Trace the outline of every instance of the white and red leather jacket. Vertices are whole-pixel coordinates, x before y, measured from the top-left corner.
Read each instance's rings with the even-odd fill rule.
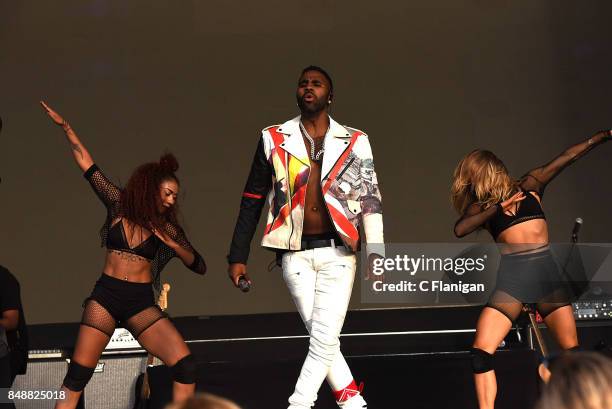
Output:
[[[261,245],[268,248],[293,251],[300,250],[304,215],[304,206],[310,170],[310,161],[299,125],[299,116],[280,125],[271,126],[263,129],[243,194],[239,213],[228,257],[229,263],[246,263],[250,250],[250,244],[265,203],[269,205],[266,227]],[[357,251],[360,244],[359,228],[362,223],[367,245],[381,246],[384,241],[381,197],[368,136],[359,130],[340,125],[330,117],[330,128],[325,137],[320,183],[326,207],[337,233],[348,248]]]

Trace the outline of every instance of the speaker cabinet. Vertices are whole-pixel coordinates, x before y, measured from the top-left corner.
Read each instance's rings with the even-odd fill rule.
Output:
[[[135,386],[137,377],[144,369],[146,365],[146,354],[138,353],[139,354],[131,353],[127,354],[103,355],[99,361],[94,373],[83,394],[84,409],[132,409],[135,401]],[[13,385],[13,390],[49,390],[56,391],[60,388],[68,367],[67,359],[31,359],[28,363],[27,374],[17,376]],[[15,401],[16,409],[54,409],[54,400],[22,400]]]
[[[135,388],[138,375],[143,372],[146,365],[146,354],[131,354],[125,355],[103,356],[99,361],[91,380],[85,389],[84,396],[85,409],[133,409],[135,398]]]
[[[58,391],[61,385],[67,370],[67,363],[65,359],[59,358],[55,359],[39,359],[29,360],[26,374],[16,376],[12,389],[17,391],[28,390],[43,390]],[[51,400],[16,400],[15,405],[17,409],[53,409],[55,401]]]

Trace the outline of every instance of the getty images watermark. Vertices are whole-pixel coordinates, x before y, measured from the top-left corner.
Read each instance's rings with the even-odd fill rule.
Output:
[[[446,305],[485,304],[495,289],[499,278],[500,265],[504,280],[511,280],[516,283],[529,279],[525,286],[540,286],[553,289],[564,287],[573,298],[578,298],[595,285],[599,291],[612,292],[612,245],[607,243],[582,243],[578,245],[570,243],[555,243],[544,246],[531,244],[505,245],[478,243],[422,243],[400,244],[395,243],[383,245],[367,245],[362,250],[361,268],[364,279],[361,283],[361,302],[366,303],[388,303],[416,305]],[[523,300],[523,302],[539,302],[535,300]],[[557,267],[551,270],[551,262]],[[544,269],[547,275],[540,275]]]
[[[473,272],[482,272],[486,269],[487,253],[478,258],[462,257],[455,258],[445,257],[426,257],[423,253],[418,257],[413,257],[406,254],[401,255],[397,254],[392,258],[382,257],[374,259],[372,263],[372,274],[378,277],[390,272],[402,272],[412,277],[420,273],[443,272],[448,275],[450,273],[460,276]],[[407,292],[415,292],[419,291],[426,292],[434,291],[457,292],[464,294],[475,292],[484,293],[486,289],[484,283],[456,282],[446,282],[440,279],[432,280],[425,279],[417,281],[402,280],[396,283],[389,283],[373,278],[372,289],[376,292],[392,292],[396,291]]]

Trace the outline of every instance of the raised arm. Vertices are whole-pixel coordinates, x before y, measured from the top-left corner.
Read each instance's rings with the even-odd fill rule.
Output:
[[[94,163],[94,162],[86,148],[85,148],[76,134],[71,127],[69,123],[47,105],[44,101],[40,101],[40,104],[56,125],[61,126],[71,147],[74,158],[77,164],[81,169],[84,172],[90,168]]]
[[[607,130],[601,131],[584,141],[570,147],[545,165],[531,170],[521,178],[521,187],[525,190],[535,191],[542,197],[546,185],[560,173],[564,169],[571,164],[597,146],[610,140],[612,131]]]
[[[523,192],[519,191],[508,199],[502,202],[483,210],[479,204],[473,203],[467,208],[463,216],[455,223],[454,230],[455,235],[460,238],[469,234],[486,225],[487,221],[497,214],[499,212],[504,212],[511,208],[515,203],[524,200],[525,196]]]
[[[70,144],[75,161],[84,173],[84,177],[89,181],[96,194],[105,205],[108,208],[119,202],[120,198],[120,189],[109,180],[95,164],[91,156],[69,124],[56,112],[51,109],[43,100],[40,103],[54,123],[62,127]]]

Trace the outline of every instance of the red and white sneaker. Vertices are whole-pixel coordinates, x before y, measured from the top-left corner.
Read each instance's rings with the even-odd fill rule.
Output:
[[[345,409],[363,409],[367,408],[367,404],[363,397],[361,393],[364,385],[362,381],[358,387],[354,379],[348,386],[341,390],[334,392],[337,404],[340,408]]]

